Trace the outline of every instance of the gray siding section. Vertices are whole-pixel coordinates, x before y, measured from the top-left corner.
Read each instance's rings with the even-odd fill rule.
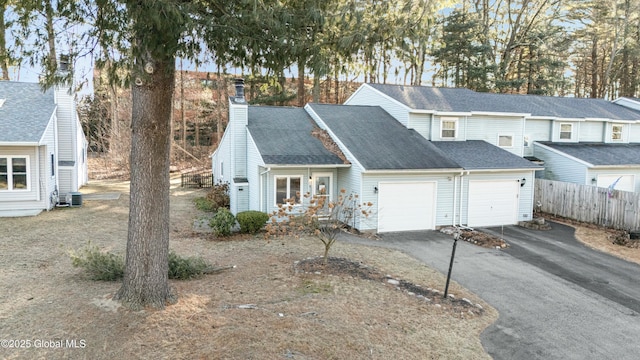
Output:
[[[537,144],[534,144],[534,156],[545,161],[544,179],[584,184],[586,180],[586,174],[587,166],[581,162],[571,159],[549,150]]]
[[[605,127],[603,122],[597,121],[587,121],[589,122],[584,122],[580,124],[579,141],[584,142],[602,142],[604,139],[604,129]]]
[[[528,141],[528,146],[525,145],[523,155],[526,156],[533,156],[534,150],[533,143],[536,141],[551,141],[552,121],[548,120],[543,120],[535,119],[533,120],[526,120],[525,127],[524,135]]]
[[[257,195],[261,194],[260,187],[260,173],[264,171],[261,165],[264,165],[262,159],[254,142],[250,135],[248,135],[247,144],[247,178],[249,183],[248,190],[249,201],[247,205],[249,210],[257,210],[264,211],[260,207],[260,197]]]
[[[233,120],[231,127],[233,142],[232,161],[233,165],[232,172],[234,177],[246,177],[247,175],[246,169],[247,169],[247,131],[246,127],[247,123],[248,109],[246,105],[231,105],[230,110]]]
[[[632,124],[630,125],[629,136],[629,142],[632,143],[640,143],[640,124]]]
[[[426,139],[431,140],[432,116],[431,114],[417,113],[409,113],[408,127],[415,130]]]
[[[393,117],[405,126],[408,126],[409,122],[409,109],[365,84],[360,87],[357,92],[352,95],[345,103],[345,105],[361,105],[380,106]]]
[[[57,106],[56,110],[56,114],[58,121],[58,137],[59,141],[58,156],[58,161],[76,161],[76,143],[75,138],[77,131],[76,127],[75,104],[73,96],[68,94],[66,88],[57,87],[55,93]]]
[[[500,147],[518,156],[523,156],[524,122],[523,118],[513,117],[508,118],[504,117],[473,116],[467,118],[464,132],[467,140],[483,140],[498,147],[498,139],[500,135],[509,135],[513,137],[513,146],[509,147]]]

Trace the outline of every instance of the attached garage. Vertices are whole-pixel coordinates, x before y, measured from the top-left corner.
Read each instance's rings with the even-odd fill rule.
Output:
[[[468,194],[469,194],[468,209],[468,226],[473,227],[485,227],[492,226],[516,224],[518,220],[518,198],[520,183],[513,180],[470,180]]]
[[[383,232],[424,230],[430,230],[435,229],[436,182],[379,182],[378,187],[378,231]]]
[[[635,180],[633,175],[608,175],[598,174],[597,177],[597,186],[607,188],[615,183],[614,189],[617,190],[633,192],[635,191]]]

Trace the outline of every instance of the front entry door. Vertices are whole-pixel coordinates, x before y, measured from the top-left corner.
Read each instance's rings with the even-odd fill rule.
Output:
[[[332,199],[331,195],[332,193],[332,173],[313,173],[313,195],[317,197],[324,197],[324,206],[326,209],[328,204]]]

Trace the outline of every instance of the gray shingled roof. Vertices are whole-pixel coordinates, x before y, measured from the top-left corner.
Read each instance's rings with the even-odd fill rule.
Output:
[[[620,166],[631,165],[640,166],[640,143],[622,144],[598,143],[565,143],[539,142],[542,144],[590,164],[597,166]]]
[[[261,106],[248,106],[248,129],[253,138],[265,164],[276,165],[328,165],[345,164],[340,158],[326,149],[320,140],[312,136],[311,132],[314,126],[314,122],[304,109],[300,108]]]
[[[481,93],[466,89],[456,88],[443,88],[420,86],[409,86],[382,84],[367,84],[370,86],[413,109],[430,110],[445,112],[501,112],[530,114],[534,116],[568,118],[601,118],[617,120],[640,120],[640,112],[602,99],[558,97],[509,94]]]
[[[368,106],[309,104],[312,109],[367,170],[438,169],[461,169],[460,165],[450,159],[440,150],[416,132],[406,128],[378,106]]]
[[[482,140],[470,140],[466,141],[439,141],[433,142],[433,144],[458,163],[466,170],[491,169],[542,169],[542,167],[533,163],[530,161]]]
[[[0,99],[7,99],[0,108],[0,142],[38,143],[42,137],[45,130],[55,109],[55,104],[53,91],[49,90],[43,93],[39,84],[14,82],[4,81],[0,81]]]

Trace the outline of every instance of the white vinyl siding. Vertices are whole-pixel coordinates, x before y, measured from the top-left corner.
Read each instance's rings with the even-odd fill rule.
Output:
[[[640,143],[640,124],[636,123],[637,124],[630,124],[629,127],[629,142],[632,143]]]
[[[258,194],[260,194],[260,183],[261,181],[260,174],[266,170],[260,166],[264,165],[264,164],[253,139],[248,132],[247,163],[247,177],[249,184],[248,188],[249,200],[248,208],[251,210],[256,210],[265,211],[260,208],[261,200]]]
[[[533,143],[536,141],[551,141],[552,126],[552,122],[549,120],[540,120],[536,119],[534,120],[526,120],[525,127],[525,136],[528,137],[529,146],[525,147],[524,148],[523,156],[533,156]]]
[[[428,140],[431,140],[431,136],[430,129],[432,125],[432,115],[428,114],[416,113],[409,113],[409,123],[408,127],[415,130],[421,135]]]
[[[507,134],[512,136],[513,142],[512,147],[506,147],[503,149],[519,156],[523,156],[524,150],[524,122],[522,118],[516,117],[509,117],[499,118],[488,116],[474,116],[467,118],[465,127],[466,140],[483,140],[495,146],[499,146],[499,135]]]
[[[580,128],[579,139],[580,142],[603,142],[603,138],[605,131],[605,126],[603,122],[599,121],[588,121],[580,124]]]
[[[405,126],[408,126],[409,120],[409,108],[390,98],[381,94],[381,93],[365,84],[358,89],[344,104],[347,105],[359,105],[380,106],[393,117]]]
[[[534,156],[545,161],[545,168],[543,178],[551,180],[561,181],[582,184],[585,182],[585,175],[587,171],[587,165],[583,163],[550,150],[536,144],[534,144]]]

